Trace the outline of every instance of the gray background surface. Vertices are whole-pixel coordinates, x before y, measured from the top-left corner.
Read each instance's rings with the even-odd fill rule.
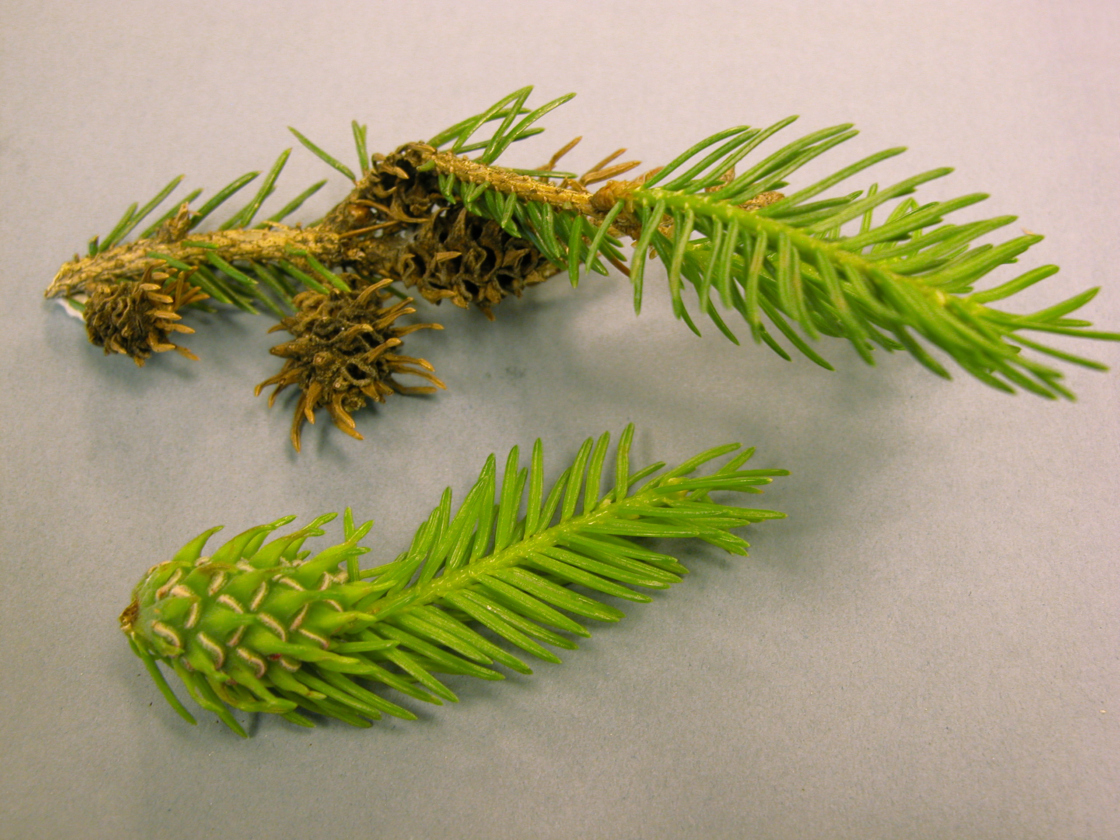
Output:
[[[1117,191],[1120,184],[1120,8],[1111,2],[461,3],[24,3],[0,2],[0,292],[0,572],[0,838],[272,837],[655,838],[1120,837],[1120,573],[1117,566],[1120,375],[1069,369],[1076,404],[1001,395],[963,376],[944,383],[902,355],[868,369],[841,341],[822,344],[837,372],[689,332],[670,316],[662,268],[651,271],[643,314],[635,318],[624,277],[590,278],[573,292],[561,278],[501,308],[492,326],[478,312],[428,308],[447,329],[410,340],[450,387],[434,399],[397,399],[359,415],[360,444],[319,421],[296,457],[287,441],[291,401],[269,410],[251,387],[277,370],[265,317],[213,316],[188,343],[203,359],[195,364],[169,353],[140,370],[87,344],[82,327],[40,296],[59,264],[177,172],[210,191],[293,145],[289,124],[343,155],[352,117],[367,123],[373,151],[430,135],[528,82],[545,98],[579,92],[513,160],[535,166],[576,133],[586,138],[568,163],[579,170],[620,145],[653,166],[717,129],[801,113],[801,131],[852,120],[864,134],[825,158],[828,169],[899,143],[911,150],[878,169],[881,184],[944,164],[957,171],[923,193],[938,199],[983,189],[993,196],[971,216],[1019,213],[1021,227],[1048,235],[1023,264],[1059,263],[1064,271],[1015,302],[1024,311],[1101,284],[1087,315],[1107,330],[1120,328]],[[543,437],[554,477],[585,436],[636,422],[636,459],[678,459],[731,439],[758,446],[758,464],[792,469],[765,498],[791,518],[752,529],[750,559],[682,545],[692,576],[597,634],[564,662],[499,684],[454,683],[464,702],[361,731],[333,722],[310,731],[260,718],[245,743],[207,714],[192,728],[168,709],[119,634],[116,617],[143,570],[213,523],[238,530],[291,512],[305,517],[346,506],[377,521],[370,558],[392,559],[448,484],[461,494],[488,453]],[[332,174],[297,145],[279,195]],[[301,217],[310,220],[346,193],[339,177]],[[1075,348],[1116,366],[1120,349],[1101,344]]]

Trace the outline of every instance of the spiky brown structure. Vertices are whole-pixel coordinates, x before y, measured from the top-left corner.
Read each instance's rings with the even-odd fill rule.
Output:
[[[373,155],[370,169],[358,183],[349,197],[326,217],[321,226],[338,234],[346,252],[343,261],[360,273],[396,277],[415,289],[429,302],[438,303],[446,298],[462,308],[475,304],[492,320],[491,308],[509,295],[520,296],[524,288],[546,280],[558,271],[530,241],[509,234],[498,223],[467,211],[461,206],[449,206],[433,170],[422,170],[436,150],[422,143],[404,144],[389,156]]]
[[[439,189],[438,176],[429,171],[420,172],[416,170],[425,160],[428,147],[413,143],[402,146],[389,155],[376,154],[372,156],[370,168],[356,183],[350,194],[324,217],[319,226],[345,238],[357,237],[356,241],[348,243],[352,248],[361,242],[409,229],[428,220],[449,203]]]
[[[93,290],[85,306],[84,318],[90,343],[104,348],[106,355],[113,352],[129,355],[139,367],[155,352],[174,350],[193,360],[198,359],[192,352],[172,342],[169,336],[171,332],[194,333],[193,329],[177,322],[183,317],[178,312],[182,307],[210,297],[188,281],[189,274],[170,268],[157,271],[150,265],[140,280],[128,280],[113,284],[99,284]]]
[[[492,308],[509,295],[520,296],[524,288],[543,282],[558,271],[529,241],[509,235],[497,222],[470,213],[459,206],[445,211],[421,226],[408,246],[400,251],[392,271],[407,287],[414,287],[429,302],[438,303],[446,298],[463,309],[475,304],[489,319],[493,320]]]
[[[447,205],[447,201],[440,191],[436,173],[429,171],[419,172],[418,167],[425,163],[427,156],[420,144],[406,144],[387,156],[376,154],[372,156],[370,172],[367,177],[369,197],[385,208],[389,218],[414,220],[423,219],[430,215],[434,207]]]
[[[357,291],[330,290],[327,295],[307,290],[294,298],[298,311],[269,330],[287,330],[294,338],[271,349],[270,353],[286,359],[281,372],[256,386],[258,396],[265,387],[276,386],[269,399],[270,407],[284,388],[295,383],[302,391],[294,412],[290,439],[298,452],[303,421],[314,423],[314,411],[325,406],[338,429],[360,440],[352,415],[371,399],[380,403],[391,393],[413,394],[432,393],[445,385],[433,375],[433,368],[428,361],[395,353],[405,335],[420,329],[442,329],[438,324],[424,323],[398,327],[392,326],[400,316],[414,312],[409,298],[388,307],[380,306],[387,295],[383,288],[392,281],[387,279]],[[432,384],[425,386],[403,386],[392,377],[401,373],[417,376]]]

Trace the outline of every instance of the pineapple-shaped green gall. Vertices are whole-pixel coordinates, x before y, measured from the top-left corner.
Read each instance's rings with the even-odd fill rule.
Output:
[[[329,699],[336,691],[361,692],[358,686],[341,675],[373,673],[378,666],[344,654],[395,646],[388,640],[359,641],[354,635],[377,619],[354,608],[380,589],[374,582],[351,581],[341,563],[369,550],[356,544],[373,523],[354,529],[348,517],[347,540],[308,561],[299,548],[308,536],[323,534],[318,526],[335,517],[328,514],[295,533],[261,546],[270,532],[294,520],[293,516],[251,529],[228,542],[209,558],[200,555],[214,528],[187,544],[170,560],[153,567],[135,589],[132,603],[121,616],[121,624],[136,651],[156,676],[153,656],[172,665],[198,704],[215,712],[236,731],[245,734],[223,703],[247,711],[279,712],[295,722],[310,723],[294,712],[301,703],[275,693],[277,689],[300,696],[315,711],[347,719],[355,717]],[[408,711],[370,693],[364,711],[381,710],[404,717],[414,717]],[[304,663],[316,663],[314,672],[301,667]],[[186,712],[176,700],[172,703],[182,715]],[[345,679],[345,689],[334,688]]]
[[[613,483],[602,486],[610,435],[587,441],[547,495],[544,491],[542,446],[537,440],[528,467],[521,467],[516,446],[509,454],[501,478],[493,455],[455,513],[449,489],[416,534],[408,550],[391,562],[363,570],[358,563],[371,522],[356,526],[348,509],[344,515],[344,541],[313,555],[302,546],[336,515],[323,515],[296,532],[268,539],[294,516],[246,530],[206,557],[202,551],[217,527],[192,540],[169,560],[150,568],[119,619],[132,647],[169,703],[190,723],[195,720],[169,688],[158,663],[171,667],[200,706],[215,713],[236,733],[247,734],[230,710],[276,713],[297,724],[313,725],[303,711],[363,726],[385,714],[412,719],[416,714],[371,689],[392,689],[407,697],[437,704],[458,699],[437,674],[503,679],[499,665],[526,674],[532,670],[508,649],[510,645],[547,662],[561,662],[552,648],[576,649],[574,637],[590,635],[577,617],[616,622],[624,613],[593,595],[643,602],[651,598],[631,587],[665,589],[687,572],[677,559],[634,541],[639,538],[696,538],[741,555],[748,544],[730,530],[783,515],[773,511],[739,507],[712,500],[712,491],[756,492],[785,470],[742,470],[754,450],[737,453],[711,474],[694,476],[699,466],[739,450],[736,443],[711,449],[664,473],[662,462],[631,473],[628,456],[634,429],[628,425],[617,448]]]

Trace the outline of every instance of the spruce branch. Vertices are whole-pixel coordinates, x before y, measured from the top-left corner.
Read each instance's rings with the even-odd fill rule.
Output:
[[[359,167],[354,170],[293,128],[297,141],[353,184],[347,196],[317,222],[303,227],[285,222],[326,182],[311,185],[265,221],[256,221],[290,155],[282,152],[249,200],[211,231],[200,228],[260,173],[249,172],[222,188],[196,211],[189,209],[199,190],[166,211],[130,242],[125,240],[166,202],[183,178],[175,178],[142,206],[134,202],[107,236],[91,239],[88,255],[64,264],[45,294],[74,298],[121,284],[140,285],[148,272],[183,272],[202,293],[184,309],[215,305],[268,312],[290,324],[305,316],[297,303],[336,293],[354,300],[373,284],[403,299],[409,290],[430,302],[476,307],[492,319],[495,305],[563,271],[575,287],[586,272],[607,275],[611,265],[630,278],[635,309],[640,312],[649,260],[664,263],[674,314],[697,334],[698,311],[738,345],[730,313],[743,319],[752,339],[790,360],[789,346],[829,370],[821,337],[844,338],[867,363],[875,364],[875,350],[906,351],[935,374],[949,379],[945,357],[981,381],[1006,392],[1025,390],[1047,398],[1074,397],[1046,358],[1099,370],[1103,364],[1046,344],[1046,334],[1114,341],[1120,337],[1072,315],[1092,300],[1094,288],[1033,313],[1017,313],[994,305],[1057,273],[1057,266],[1043,265],[993,285],[988,276],[1021,258],[1042,237],[1028,233],[995,245],[983,240],[1015,221],[1012,215],[958,223],[948,217],[987,198],[976,192],[940,202],[917,199],[918,188],[951,173],[949,168],[932,169],[884,187],[875,184],[843,194],[830,194],[845,182],[904,151],[894,147],[850,163],[808,185],[791,186],[802,167],[857,135],[850,124],[824,128],[766,151],[795,120],[792,116],[765,128],[733,127],[701,140],[665,165],[625,179],[637,161],[616,162],[625,149],[606,156],[581,176],[556,168],[581,138],[566,144],[538,169],[511,168],[498,163],[510,147],[543,131],[537,121],[572,98],[568,94],[531,109],[527,86],[423,142],[408,142],[389,154],[369,154],[365,125],[351,123]],[[351,434],[348,410],[332,415]],[[300,405],[318,404],[304,389]],[[104,321],[95,306],[84,315]]]
[[[299,725],[314,725],[305,712],[364,726],[386,714],[412,720],[416,714],[383,695],[386,689],[425,703],[457,702],[453,689],[436,674],[503,680],[503,668],[529,675],[531,669],[511,648],[553,664],[561,661],[552,648],[576,650],[573,638],[590,635],[581,619],[617,622],[624,614],[601,596],[641,603],[652,599],[634,588],[666,589],[688,571],[676,558],[640,545],[635,538],[695,538],[743,556],[749,545],[730,531],[784,514],[714,502],[712,492],[756,493],[784,470],[742,470],[754,451],[730,444],[707,450],[666,472],[661,462],[632,473],[628,454],[635,429],[625,428],[616,451],[614,481],[604,486],[610,435],[588,440],[546,495],[542,444],[537,440],[526,468],[514,446],[501,469],[492,455],[454,513],[450,488],[416,533],[409,548],[390,563],[363,569],[357,559],[368,550],[359,544],[373,524],[355,525],[348,508],[344,518],[344,542],[312,555],[301,548],[334,514],[320,517],[293,533],[265,541],[294,516],[249,529],[206,556],[201,555],[214,527],[147,572],[119,620],[131,646],[170,705],[188,722],[196,721],[169,687],[158,663],[174,670],[193,699],[243,737],[247,734],[230,710],[276,713]],[[725,458],[715,471],[698,476],[700,466]]]
[[[998,245],[975,242],[1016,220],[1012,215],[955,225],[944,220],[950,214],[987,198],[982,192],[924,204],[911,197],[920,185],[949,175],[951,168],[932,169],[882,189],[876,185],[838,197],[818,198],[836,185],[904,151],[896,147],[872,154],[786,196],[790,177],[805,164],[856,136],[850,124],[821,129],[784,145],[736,176],[736,166],[795,120],[792,116],[764,129],[738,126],[703,139],[668,164],[632,181],[610,181],[592,195],[579,182],[551,180],[487,165],[495,150],[518,138],[516,126],[491,138],[478,162],[457,155],[477,127],[470,123],[435,142],[456,142],[449,152],[424,147],[424,169],[438,173],[442,192],[474,213],[498,220],[510,234],[527,238],[577,283],[583,269],[601,270],[600,253],[619,263],[619,236],[634,239],[634,256],[628,267],[636,311],[640,311],[648,253],[666,264],[674,314],[699,334],[682,294],[685,280],[695,288],[698,306],[730,340],[739,343],[716,307],[739,312],[754,338],[788,359],[774,332],[822,367],[832,367],[811,344],[821,335],[846,338],[865,361],[874,365],[873,349],[905,350],[940,377],[951,375],[917,338],[937,348],[978,379],[1008,393],[1020,388],[1048,398],[1074,396],[1060,381],[1063,374],[1023,352],[1027,350],[1097,370],[1105,366],[1022,336],[1023,332],[1052,333],[1101,340],[1120,340],[1120,333],[1091,330],[1089,322],[1066,317],[1093,299],[1094,288],[1040,311],[1021,315],[988,306],[1057,273],[1057,266],[1040,266],[990,289],[977,288],[993,270],[1016,260],[1043,237],[1028,233]]]
[[[144,278],[176,272],[191,279],[200,291],[183,305],[197,308],[202,299],[252,312],[269,310],[293,336],[271,352],[286,359],[283,369],[261,385],[299,386],[291,437],[297,451],[300,447],[300,426],[325,407],[340,430],[360,439],[350,412],[393,393],[422,394],[444,387],[427,361],[400,353],[401,338],[415,330],[440,326],[428,323],[389,327],[394,319],[415,312],[399,285],[414,286],[429,301],[448,299],[460,306],[476,305],[490,318],[492,305],[556,273],[529,243],[513,238],[493,222],[447,205],[433,178],[417,175],[413,152],[406,146],[387,156],[367,153],[365,126],[352,124],[361,177],[293,129],[299,142],[354,182],[352,192],[320,221],[303,229],[283,222],[326,182],[317,182],[263,222],[254,221],[288,160],[290,149],[279,156],[253,198],[210,232],[199,226],[259,175],[253,171],[236,179],[194,211],[188,205],[201,191],[164,213],[133,242],[122,241],[168,197],[183,178],[178,176],[140,209],[134,202],[108,236],[91,239],[88,255],[63,265],[45,295],[64,296],[85,315],[91,341],[130,355],[141,365],[153,349],[172,348],[154,327],[145,331],[153,341],[116,340],[137,332],[137,325],[115,322],[125,313],[120,305],[106,306],[106,301],[131,300],[153,293]],[[406,373],[426,383],[409,386],[395,381],[393,373]],[[380,306],[387,293],[403,298],[395,307]],[[505,119],[503,110],[490,119]]]

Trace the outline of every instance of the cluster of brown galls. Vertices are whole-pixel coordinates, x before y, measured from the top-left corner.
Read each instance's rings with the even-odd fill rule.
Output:
[[[529,242],[506,233],[496,222],[470,214],[459,205],[451,206],[440,191],[435,173],[418,171],[419,153],[410,144],[387,156],[375,155],[367,172],[350,195],[317,226],[348,240],[346,251],[354,260],[342,263],[342,278],[353,291],[302,292],[293,299],[297,311],[272,329],[289,331],[293,338],[270,351],[285,360],[282,371],[257,386],[256,392],[274,385],[269,404],[290,384],[300,389],[291,430],[291,441],[298,452],[303,421],[314,422],[315,410],[325,407],[338,429],[360,440],[352,415],[370,400],[382,403],[389,394],[431,393],[444,386],[427,361],[399,353],[403,336],[418,329],[440,327],[429,323],[394,326],[398,318],[414,312],[409,297],[386,306],[387,286],[397,279],[434,304],[446,299],[461,307],[477,306],[490,320],[499,301],[549,277],[557,271]],[[169,331],[193,332],[179,323],[178,309],[207,296],[189,282],[189,274],[162,266],[139,281],[122,282],[93,289],[84,309],[88,335],[93,344],[131,356],[140,366],[154,352],[174,349],[195,359],[190,352],[169,342]],[[404,386],[393,376],[406,373],[426,381],[422,386]]]
[[[450,206],[439,189],[437,175],[431,171],[417,172],[422,159],[417,144],[408,144],[387,157],[374,155],[371,170],[348,199],[325,221],[345,236],[367,232],[379,234],[362,261],[377,274],[401,280],[406,287],[414,287],[424,299],[437,304],[446,298],[459,307],[477,306],[487,317],[493,319],[492,308],[508,295],[520,296],[524,288],[544,281],[556,270],[528,241],[510,235],[496,222],[469,213],[460,205]]]
[[[402,337],[418,329],[441,327],[430,323],[393,326],[398,317],[414,312],[409,298],[385,307],[386,287],[396,279],[437,305],[446,298],[464,309],[473,304],[493,320],[492,306],[555,273],[554,269],[530,243],[506,233],[496,222],[472,215],[460,206],[449,206],[433,173],[417,171],[420,156],[413,146],[405,146],[388,156],[374,155],[370,168],[350,196],[324,219],[322,226],[348,239],[347,250],[354,258],[343,277],[354,291],[303,292],[293,299],[298,311],[273,328],[287,330],[294,338],[270,351],[286,360],[280,373],[260,384],[256,392],[275,384],[269,405],[287,385],[298,385],[301,393],[294,412],[290,439],[298,452],[303,421],[314,422],[314,411],[325,406],[337,428],[360,440],[352,415],[369,401],[383,402],[391,393],[424,394],[444,387],[427,361],[397,353]],[[406,386],[396,381],[394,374],[408,374],[426,380],[425,386]]]

